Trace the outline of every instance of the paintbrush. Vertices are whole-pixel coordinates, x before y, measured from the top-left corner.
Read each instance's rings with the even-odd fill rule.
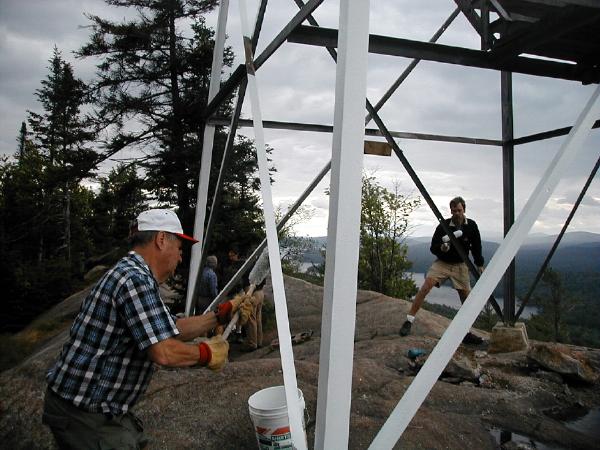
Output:
[[[249,274],[249,280],[250,284],[246,293],[246,295],[251,296],[258,285],[260,285],[267,277],[270,271],[268,249],[266,246]],[[239,319],[239,311],[236,312],[229,323],[223,334],[223,338],[227,339]]]

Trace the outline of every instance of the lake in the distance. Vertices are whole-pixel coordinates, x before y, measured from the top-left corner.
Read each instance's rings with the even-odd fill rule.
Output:
[[[449,280],[439,288],[434,288],[426,298],[426,302],[443,305],[458,309],[460,305],[460,301],[457,292],[453,289],[450,281]],[[535,307],[525,306],[520,318],[527,319],[537,312],[537,308]],[[411,273],[412,277],[418,287],[420,287],[425,278],[423,273]],[[502,309],[503,306],[503,297],[494,297]],[[517,301],[516,309],[518,309],[520,305]]]
[[[449,280],[439,288],[434,288],[429,294],[426,299],[426,302],[433,304],[438,304],[443,305],[457,309],[460,307],[460,303],[457,292],[452,287],[451,282]],[[537,308],[526,306],[520,318],[527,319],[537,312]],[[411,273],[413,279],[418,288],[420,287],[424,280],[424,273]],[[312,267],[312,263],[301,263],[301,270],[305,272],[308,268]],[[502,309],[503,306],[503,297],[496,297],[496,300]],[[520,308],[518,302],[516,308]]]

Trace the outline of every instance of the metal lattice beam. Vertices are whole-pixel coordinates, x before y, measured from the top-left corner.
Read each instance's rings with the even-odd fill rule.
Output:
[[[600,69],[590,69],[582,70],[576,65],[520,56],[504,62],[497,62],[490,52],[462,48],[458,47],[371,34],[369,44],[369,51],[376,54],[416,58],[444,63],[504,71],[591,83],[600,83]],[[291,42],[317,46],[334,47],[337,40],[337,30],[333,29],[303,26],[299,26],[290,35],[288,39]]]
[[[554,243],[539,270],[530,288],[524,297],[520,306],[520,307],[515,316],[515,322],[519,318],[532,295],[537,285],[541,279],[551,259],[559,245],[569,225],[595,176],[600,166],[600,158],[599,158],[593,168],[570,213]]]
[[[389,131],[390,135],[396,138],[404,139],[433,141],[457,143],[471,144],[487,146],[502,146],[502,140],[459,136],[454,136],[398,131]],[[265,128],[273,129],[329,133],[333,133],[333,125],[328,125],[293,122],[264,120],[263,124]],[[210,118],[208,124],[227,126],[230,122],[230,118]],[[384,137],[383,133],[378,129],[372,128],[365,129],[365,136]],[[252,121],[247,119],[240,119],[238,122],[238,127],[252,127]]]
[[[369,25],[369,0],[354,0],[340,3],[340,15],[339,52],[336,70],[334,125],[332,152],[328,234],[323,302],[316,426],[315,433],[315,450],[348,448],[356,306],[361,189],[364,131],[364,101],[366,94],[366,84]]]
[[[307,18],[324,0],[310,0],[288,23],[272,41],[268,45],[259,56],[254,59],[254,66],[256,71],[261,67],[286,40],[291,32]],[[239,65],[230,76],[223,85],[212,101],[209,102],[204,112],[204,117],[209,117],[214,114],[226,98],[230,95],[246,76],[246,70],[244,65]]]
[[[548,167],[511,229],[495,253],[485,271],[429,356],[421,369],[369,447],[374,450],[390,449],[394,446],[427,396],[460,344],[465,334],[477,318],[487,298],[496,286],[507,267],[524,241],[527,235],[565,171],[581,150],[593,123],[593,118],[600,114],[600,85],[594,92],[578,118],[571,132]]]

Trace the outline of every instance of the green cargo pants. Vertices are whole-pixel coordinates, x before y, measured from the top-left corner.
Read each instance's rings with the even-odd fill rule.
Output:
[[[87,412],[66,401],[49,389],[46,390],[42,422],[49,426],[60,449],[71,450],[84,450],[88,449],[99,450],[142,450],[147,444],[149,439],[144,435],[142,422],[133,414],[129,412],[125,414],[111,417],[101,413]]]

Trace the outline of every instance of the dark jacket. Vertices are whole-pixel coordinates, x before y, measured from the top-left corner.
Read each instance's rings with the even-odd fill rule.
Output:
[[[228,261],[223,268],[222,275],[219,280],[220,284],[221,283],[220,287],[222,290],[235,275],[245,262],[245,260],[240,259],[236,261]],[[247,272],[237,284],[231,289],[230,294],[232,296],[243,290],[249,285],[248,274]]]
[[[484,259],[482,253],[482,247],[480,234],[476,222],[472,219],[465,218],[465,221],[460,228],[454,225],[451,218],[444,219],[453,233],[456,229],[461,229],[463,233],[459,240],[467,254],[470,250],[476,266],[480,267],[484,265]],[[456,249],[451,243],[449,252],[441,252],[442,238],[446,233],[440,224],[438,224],[431,241],[430,251],[441,260],[448,263],[459,263],[463,261]]]

